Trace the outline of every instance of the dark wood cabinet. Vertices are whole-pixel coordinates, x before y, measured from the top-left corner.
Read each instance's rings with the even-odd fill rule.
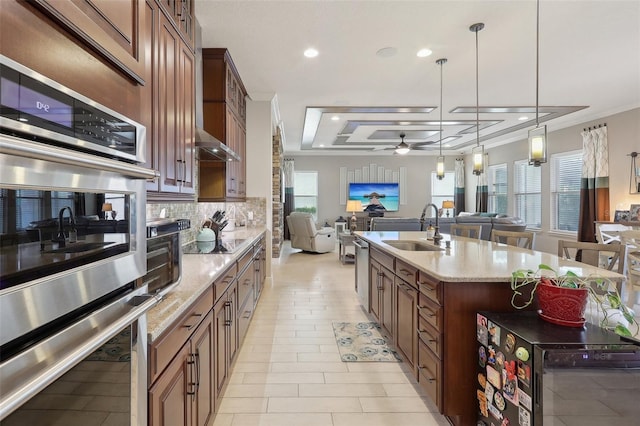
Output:
[[[371,281],[370,285],[371,291],[370,301],[371,307],[371,312],[388,338],[392,339],[394,335],[394,321],[393,316],[394,312],[393,307],[394,277],[393,272],[375,260],[371,260],[370,264],[371,274]]]
[[[194,49],[195,33],[195,21],[194,0],[158,0],[167,16],[171,17],[182,38],[192,51]]]
[[[237,281],[234,281],[220,297],[214,306],[214,319],[215,339],[214,343],[215,359],[215,370],[214,374],[215,380],[215,406],[218,407],[225,387],[228,382],[230,371],[236,355],[238,347],[237,312]]]
[[[198,197],[199,201],[243,201],[246,197],[246,99],[247,93],[236,68],[227,49],[219,48],[203,49],[203,125],[205,130],[217,138],[240,156],[240,161],[223,162],[203,159],[199,162],[198,176],[200,183]]]
[[[411,285],[400,278],[396,277],[395,294],[395,304],[396,320],[395,339],[397,348],[401,353],[408,364],[413,368],[417,357],[417,311],[416,307],[417,303],[417,290]]]
[[[154,112],[152,128],[148,130],[148,152],[158,153],[150,158],[157,163],[148,165],[160,172],[159,180],[147,186],[149,200],[172,200],[193,199],[195,193],[194,180],[194,156],[195,108],[195,60],[193,52],[180,36],[172,19],[160,11],[157,15],[156,30],[154,36],[153,85],[153,97]]]
[[[213,346],[214,337],[213,318],[213,311],[209,311],[202,321],[194,331],[192,336],[183,346],[149,390],[149,425],[156,426],[205,426],[212,417],[214,412],[213,385],[212,375],[214,359]],[[196,321],[198,317],[191,316],[191,320]]]

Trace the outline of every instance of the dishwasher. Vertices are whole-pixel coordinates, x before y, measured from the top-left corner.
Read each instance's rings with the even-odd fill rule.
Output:
[[[355,282],[356,290],[359,300],[366,312],[369,312],[369,244],[361,239],[357,238],[354,240],[355,252]]]

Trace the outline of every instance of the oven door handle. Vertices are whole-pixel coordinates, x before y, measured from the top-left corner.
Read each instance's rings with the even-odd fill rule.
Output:
[[[0,365],[0,381],[3,385],[0,389],[0,421],[6,417],[96,350],[124,328],[140,319],[161,300],[158,296],[146,294],[133,296],[130,294],[87,317]],[[78,347],[68,350],[69,342],[83,342]],[[47,355],[43,360],[43,354]],[[101,326],[95,324],[106,324]]]

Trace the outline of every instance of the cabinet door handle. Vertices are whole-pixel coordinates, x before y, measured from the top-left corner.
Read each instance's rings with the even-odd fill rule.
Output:
[[[230,311],[231,301],[227,301],[224,303],[225,319],[225,326],[231,326],[231,318],[230,320],[231,315]]]
[[[200,361],[199,348],[197,348],[196,351],[195,355],[194,355],[196,363],[196,369],[197,373],[196,378],[196,390],[200,390],[199,389],[201,374]]]
[[[183,327],[188,329],[186,330],[189,330],[198,324],[197,320],[195,323],[191,324],[184,324]],[[190,316],[198,318],[202,316],[203,315],[198,313],[194,313]]]
[[[189,371],[190,379],[191,379],[188,383],[188,388],[186,392],[187,395],[191,395],[192,399],[192,401],[195,397],[196,391],[196,384],[193,380],[195,374],[193,370],[194,369],[195,359],[193,355],[194,354],[189,354],[187,362],[187,364],[189,367]]]
[[[427,339],[427,341],[433,343],[437,343],[438,340],[436,339]],[[422,333],[426,333],[426,330],[423,330],[417,329],[417,333],[420,335]]]
[[[434,378],[426,377],[427,381],[430,381],[428,382],[432,383],[436,381],[436,378]],[[427,371],[429,370],[425,367],[420,365],[418,365],[418,370],[421,370],[426,369]]]
[[[411,271],[408,270],[404,268],[400,268],[399,272],[400,271],[403,275],[409,276],[412,275]]]

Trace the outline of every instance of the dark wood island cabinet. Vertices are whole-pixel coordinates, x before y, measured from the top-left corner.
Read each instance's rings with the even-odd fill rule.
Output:
[[[596,273],[618,280],[621,275],[584,264],[563,259],[551,254],[485,241],[445,235],[450,242],[450,248],[441,247],[426,251],[401,250],[383,242],[390,240],[415,241],[422,244],[434,244],[427,241],[424,232],[358,232],[358,236],[370,243],[370,307],[366,307],[373,319],[379,322],[384,333],[410,367],[420,386],[443,414],[455,425],[475,425],[478,406],[476,390],[478,356],[476,346],[476,313],[480,311],[503,312],[516,310],[511,306],[512,291],[510,287],[511,271],[518,269],[536,269],[539,264],[544,263],[557,270],[569,267],[578,275],[585,276]],[[392,301],[389,306],[385,299]]]

